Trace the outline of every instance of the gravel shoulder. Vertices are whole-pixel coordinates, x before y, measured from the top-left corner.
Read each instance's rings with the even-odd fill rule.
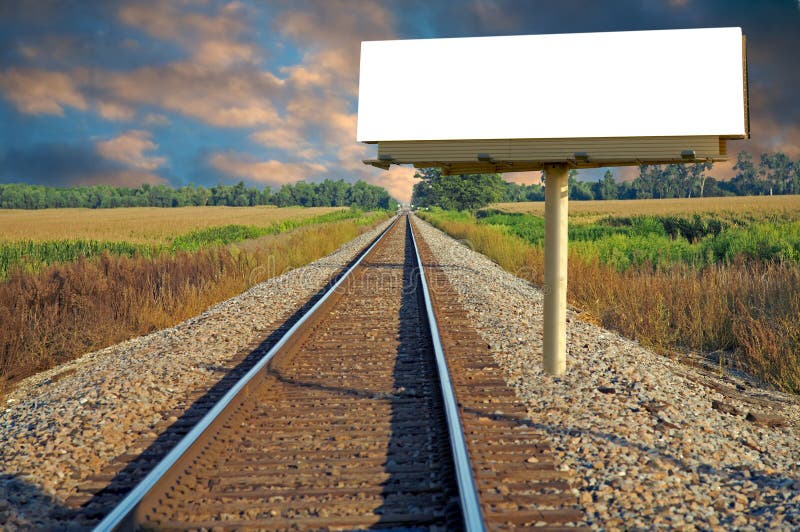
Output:
[[[207,390],[220,380],[226,366],[235,355],[265,336],[300,307],[391,222],[387,221],[346,244],[331,255],[257,285],[249,290],[173,327],[106,348],[26,379],[3,398],[0,416],[0,529],[61,528],[69,514],[67,501],[90,479],[107,470],[117,456],[140,453],[149,441],[156,440],[158,428],[175,419],[175,413],[186,410],[200,391]],[[81,529],[92,522],[72,522],[73,527]]]
[[[754,385],[753,381],[661,356],[615,333],[582,321],[574,310],[568,313],[568,367],[566,376],[554,378],[541,371],[543,293],[538,288],[502,270],[498,265],[417,218],[415,224],[443,267],[516,394],[527,403],[530,418],[539,429],[549,435],[564,468],[574,471],[574,485],[586,510],[586,524],[602,529],[663,528],[728,530],[733,529],[795,529],[800,528],[800,402],[797,397]],[[772,428],[759,423],[784,422],[786,426]]]

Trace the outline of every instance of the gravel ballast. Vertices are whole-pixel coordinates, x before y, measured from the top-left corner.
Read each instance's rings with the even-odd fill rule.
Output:
[[[417,218],[416,227],[442,265],[481,334],[518,396],[527,403],[529,415],[535,426],[548,435],[561,460],[561,468],[573,471],[575,488],[586,511],[586,524],[603,529],[657,528],[702,529],[798,529],[800,525],[800,403],[796,397],[755,385],[752,381],[675,360],[653,352],[617,334],[585,322],[573,310],[568,313],[568,337],[567,374],[556,379],[542,372],[542,319],[543,295],[540,289],[502,270],[498,265]]]
[[[70,515],[68,500],[93,477],[107,470],[112,461],[120,455],[141,453],[148,440],[156,440],[158,427],[175,420],[175,413],[188,409],[199,390],[208,390],[219,380],[227,363],[238,353],[264,336],[300,307],[388,225],[388,221],[366,232],[328,256],[257,285],[239,295],[218,304],[199,315],[170,328],[112,346],[26,379],[3,397],[0,416],[0,529],[61,528]],[[93,524],[93,520],[70,523],[77,529]]]

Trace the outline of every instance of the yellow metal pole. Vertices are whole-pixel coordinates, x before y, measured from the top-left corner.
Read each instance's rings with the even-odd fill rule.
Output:
[[[554,375],[564,374],[566,367],[566,321],[568,222],[568,169],[566,165],[552,165],[545,168],[545,272],[543,361],[545,372]]]

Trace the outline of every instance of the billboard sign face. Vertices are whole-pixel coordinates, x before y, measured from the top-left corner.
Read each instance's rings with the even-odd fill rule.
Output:
[[[357,140],[364,142],[409,141],[459,141],[481,139],[559,139],[711,136],[727,139],[748,137],[746,79],[742,31],[738,28],[698,29],[440,39],[362,42],[358,111]]]

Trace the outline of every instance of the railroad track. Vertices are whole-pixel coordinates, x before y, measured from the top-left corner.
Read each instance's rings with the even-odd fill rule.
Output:
[[[100,523],[96,530],[143,528],[172,529],[345,529],[364,528],[476,530],[539,526],[555,528],[583,520],[565,473],[558,470],[548,443],[526,418],[525,408],[516,399],[460,305],[456,293],[424,242],[416,242],[410,217],[400,216],[336,283],[200,421]]]

